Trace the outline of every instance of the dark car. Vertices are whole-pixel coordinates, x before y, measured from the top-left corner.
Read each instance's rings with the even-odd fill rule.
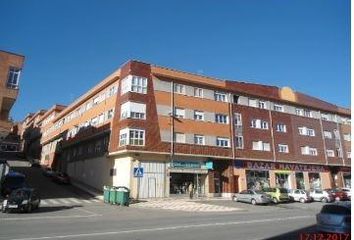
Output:
[[[10,194],[8,199],[4,200],[2,208],[2,212],[6,212],[14,210],[18,210],[22,212],[30,212],[34,209],[38,209],[40,204],[40,197],[38,193],[35,189],[31,188],[20,188],[15,190]]]
[[[70,177],[65,173],[60,172],[53,174],[52,180],[57,183],[62,184],[70,184]]]
[[[25,175],[17,172],[9,172],[4,178],[1,184],[1,194],[4,198],[5,197],[11,193],[14,190],[21,188],[28,186],[27,185],[25,181]]]
[[[327,189],[327,191],[329,191],[335,200],[336,201],[345,201],[350,200],[350,199],[345,191],[343,191],[340,189]]]
[[[317,225],[317,230],[325,232],[344,233],[351,233],[351,206],[350,202],[335,202],[337,203],[327,204],[323,206],[321,212],[316,215]]]

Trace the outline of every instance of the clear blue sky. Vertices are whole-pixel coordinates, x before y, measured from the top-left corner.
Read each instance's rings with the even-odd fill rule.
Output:
[[[314,0],[274,1],[270,0],[216,1],[209,0],[197,1],[155,1],[81,0],[0,0],[0,49],[19,53],[27,56],[20,84],[20,95],[10,115],[16,120],[20,120],[29,112],[34,112],[41,108],[49,108],[56,103],[68,104],[85,92],[129,59],[137,59],[172,68],[227,79],[240,80],[278,86],[289,86],[296,90],[345,107],[350,107],[350,0]]]

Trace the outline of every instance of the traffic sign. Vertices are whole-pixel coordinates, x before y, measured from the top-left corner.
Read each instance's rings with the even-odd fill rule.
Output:
[[[134,169],[134,177],[143,177],[143,172],[144,174],[143,167],[137,167],[135,168]]]

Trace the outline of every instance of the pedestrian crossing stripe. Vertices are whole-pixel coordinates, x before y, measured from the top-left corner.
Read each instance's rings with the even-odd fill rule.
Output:
[[[67,198],[59,198],[55,199],[42,199],[40,203],[42,205],[58,205],[63,204],[67,205],[72,204],[80,204],[84,203],[89,204],[101,202],[100,200],[96,199],[85,199]]]

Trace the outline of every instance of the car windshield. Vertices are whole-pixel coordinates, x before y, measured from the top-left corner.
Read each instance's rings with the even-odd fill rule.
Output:
[[[288,190],[284,188],[279,188],[280,193],[288,193]]]
[[[253,192],[257,193],[255,194],[264,194],[264,192],[257,190]]]
[[[351,209],[343,206],[337,205],[326,205],[322,207],[321,213],[330,214],[347,215],[351,215]]]

